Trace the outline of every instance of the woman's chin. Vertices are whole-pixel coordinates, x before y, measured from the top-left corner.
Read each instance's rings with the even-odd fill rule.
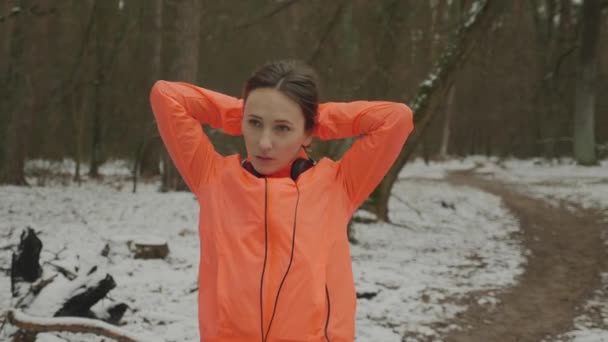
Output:
[[[266,165],[258,163],[252,163],[252,165],[256,171],[260,174],[265,176],[270,175],[279,170],[277,168],[270,165]]]

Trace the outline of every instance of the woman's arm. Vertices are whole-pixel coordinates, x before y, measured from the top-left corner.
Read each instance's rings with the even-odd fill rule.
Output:
[[[241,134],[242,101],[226,95],[185,83],[177,82],[157,81],[151,89],[150,100],[152,108],[161,137],[169,153],[177,168],[191,190],[195,193],[201,184],[209,181],[212,171],[220,157],[207,137],[202,130],[201,124],[207,124],[215,128],[222,128],[226,134],[237,135]]]
[[[413,129],[413,114],[410,108],[401,103],[374,101],[358,101],[347,103],[327,103],[319,105],[319,120],[314,135],[324,140],[345,138],[362,135],[350,148],[340,161],[339,173],[351,203],[351,210],[356,210],[381,181],[397,158],[407,138]]]

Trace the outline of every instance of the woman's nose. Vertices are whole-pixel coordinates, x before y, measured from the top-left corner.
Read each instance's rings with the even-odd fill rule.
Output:
[[[272,140],[269,133],[263,133],[261,137],[260,136],[259,145],[260,149],[266,151],[271,149],[272,147]]]

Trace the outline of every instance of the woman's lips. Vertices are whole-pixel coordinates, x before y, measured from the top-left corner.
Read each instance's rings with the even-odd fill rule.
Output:
[[[261,156],[256,156],[257,159],[262,162],[269,162],[273,160],[273,158]]]

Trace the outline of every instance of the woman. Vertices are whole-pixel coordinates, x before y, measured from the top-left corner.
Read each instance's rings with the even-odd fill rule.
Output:
[[[199,321],[201,342],[263,341],[354,341],[356,299],[346,227],[351,216],[382,179],[396,158],[413,127],[411,110],[401,103],[364,101],[319,104],[314,73],[309,67],[295,61],[280,61],[265,65],[255,72],[245,84],[243,100],[184,83],[158,81],[151,90],[151,103],[163,141],[183,178],[198,198],[200,208],[199,231],[201,246],[199,273]],[[317,163],[308,158],[305,150],[314,136],[325,140],[360,136],[339,162],[324,158]],[[246,160],[237,155],[224,157],[218,154],[199,125],[206,124],[232,135],[243,135],[247,152]]]

